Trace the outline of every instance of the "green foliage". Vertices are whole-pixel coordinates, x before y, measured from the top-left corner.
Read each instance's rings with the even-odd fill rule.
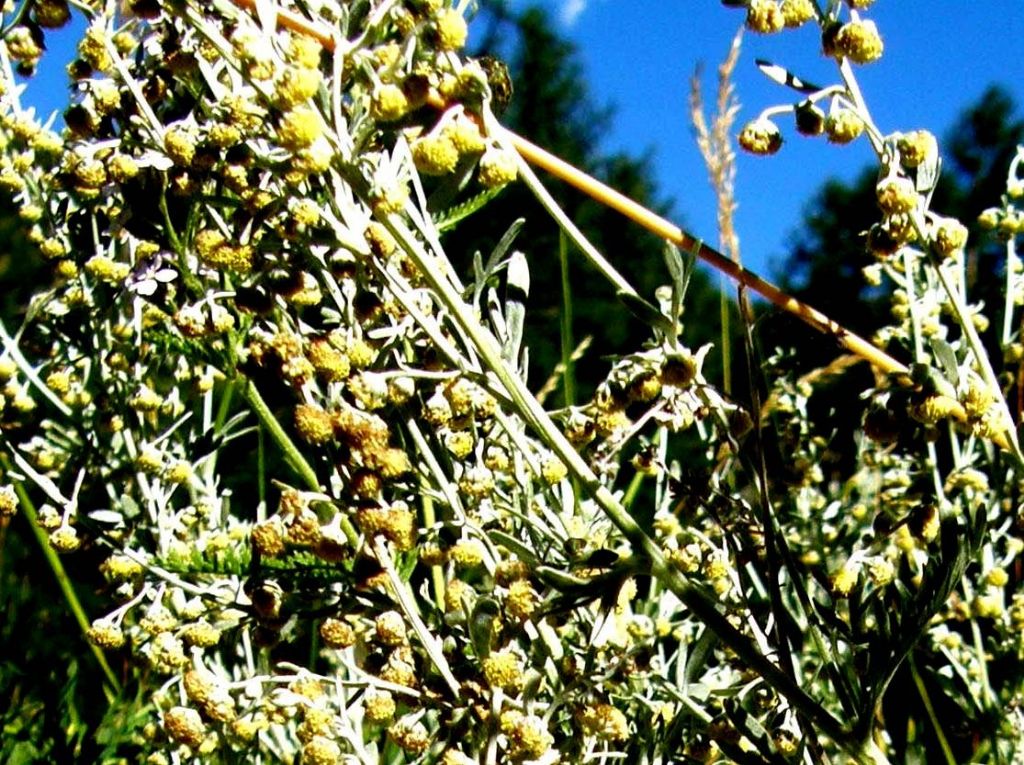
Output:
[[[942,656],[918,640],[929,616],[949,598],[984,540],[985,518],[975,515],[966,526],[943,529],[944,575],[930,585],[932,596],[921,601],[918,614],[904,614],[890,602],[863,603],[859,607],[892,624],[888,632],[905,636],[905,644],[887,658],[878,657],[878,647],[873,645],[869,677],[886,678],[878,691],[892,730],[903,731],[896,746],[909,759],[914,751],[924,752],[924,761],[986,761],[976,751],[978,738],[996,735],[991,711],[962,701],[965,687],[942,673]],[[866,233],[879,216],[875,189],[880,173],[867,167],[852,184],[829,180],[811,202],[783,271],[786,290],[823,310],[845,326],[869,336],[891,321],[892,283],[887,281],[877,287],[865,281],[863,270],[879,261],[866,247]],[[1007,169],[1024,137],[1024,122],[1008,92],[994,86],[965,108],[943,143],[943,169],[932,199],[934,209],[965,222],[970,231],[965,270],[970,295],[986,306],[1000,306],[1005,294],[1006,243],[978,223],[979,216],[1004,194]],[[836,480],[847,481],[857,467],[849,462],[867,410],[869,421],[878,413],[869,406],[840,406],[837,402],[853,402],[868,383],[869,371],[845,372],[820,386],[808,404],[811,418],[827,424],[828,447],[819,466]],[[783,345],[800,335],[801,354],[792,361],[804,372],[828,365],[838,354],[833,342],[808,332],[790,317],[775,315],[763,319],[766,344]],[[926,373],[945,377],[954,387],[960,385],[957,358],[944,340],[930,341],[937,365]],[[793,474],[792,444],[783,427],[778,438],[779,451],[769,450],[775,470]],[[982,627],[964,639],[997,645],[1002,639],[999,630]],[[994,324],[982,335],[991,354],[1001,354],[1000,328]],[[1002,693],[1018,693],[1022,679],[1017,668],[1003,676]],[[1018,381],[1007,374],[1005,389],[1011,402],[1017,399]],[[907,354],[906,346],[894,341],[888,349],[898,355]],[[1016,490],[1006,488],[1006,507],[1015,504]]]
[[[860,333],[870,334],[886,320],[885,290],[866,284],[861,270],[875,262],[865,246],[866,233],[877,217],[875,190],[879,170],[865,167],[852,184],[830,179],[809,203],[793,247],[780,271],[783,286],[791,293],[828,312],[832,318]],[[1006,170],[1024,136],[1024,124],[1009,93],[994,85],[968,105],[942,141],[942,175],[932,198],[935,209],[964,221],[969,229],[969,287],[979,291],[988,305],[999,299],[1003,256],[1002,247],[977,224],[978,216],[1004,192]]]
[[[661,199],[654,178],[652,154],[609,153],[600,148],[614,118],[614,108],[595,106],[573,44],[558,35],[547,12],[534,6],[517,15],[511,14],[498,3],[485,3],[481,23],[491,23],[485,51],[507,55],[515,92],[502,121],[522,136],[603,181],[635,201],[670,217],[675,213],[673,202]],[[452,255],[458,260],[474,251],[490,252],[498,238],[490,221],[523,217],[527,223],[514,245],[531,257],[530,318],[525,343],[530,350],[531,378],[541,383],[560,360],[558,318],[562,304],[558,230],[528,189],[520,185],[507,189],[487,207],[488,215],[465,221],[450,237]],[[649,327],[624,310],[615,293],[582,258],[572,257],[567,278],[572,286],[575,342],[590,336],[593,348],[576,365],[584,397],[590,394],[607,368],[607,358],[634,348],[645,338]],[[548,177],[542,179],[567,215],[648,301],[656,288],[665,283],[661,241],[597,202]],[[716,323],[697,318],[717,315],[718,288],[704,270],[695,271],[685,307],[685,341],[694,347],[719,340]],[[709,379],[719,379],[721,365],[716,351],[707,364]]]
[[[90,654],[86,642],[55,583],[52,571],[46,566],[23,518],[16,518],[0,534],[0,639],[0,697],[5,700],[0,709],[0,763],[93,762],[107,764],[133,762],[138,755],[137,738],[149,714],[145,697],[122,698],[111,704],[103,673]],[[81,595],[88,595],[100,586],[96,580],[95,559],[90,556],[76,562],[69,571]],[[95,613],[100,609],[98,598],[86,597],[86,607]],[[136,685],[134,693],[141,694],[143,689]],[[118,667],[116,655],[110,657]]]
[[[873,189],[871,270],[891,308],[874,337],[908,363],[848,389],[850,356],[821,365],[801,344],[758,360],[752,317],[743,315],[753,395],[747,404],[718,389],[704,367],[709,351],[689,321],[714,296],[689,255],[638,235],[596,204],[561,189],[552,203],[530,178],[482,206],[491,186],[524,172],[495,113],[507,91],[496,63],[463,56],[465,4],[366,1],[293,7],[334,38],[280,31],[266,7],[132,4],[135,16],[77,5],[92,21],[80,42],[68,133],[56,136],[24,109],[12,73],[36,65],[45,29],[66,23],[69,5],[53,0],[20,6],[0,40],[0,179],[37,218],[31,234],[53,265],[25,317],[3,317],[0,510],[4,539],[0,690],[16,703],[2,714],[2,753],[14,761],[408,763],[643,761],[832,762],[1017,761],[1024,750],[1019,521],[1024,460],[1007,396],[1024,360],[1017,324],[1024,286],[1016,248],[1024,153],[1013,155],[1002,195],[983,216],[1009,245],[1002,306],[978,304],[962,225],[931,206],[937,142],[929,133],[881,135],[851,66],[883,54],[878,29],[850,4],[744,2],[747,25],[764,34],[817,22],[836,64],[834,85],[798,87],[800,103],[770,107],[741,133],[740,145],[764,154],[782,146],[773,116],[797,112],[836,140],[870,139],[884,173]],[[507,118],[530,136],[645,202],[657,197],[642,160],[599,157],[601,112],[590,105],[570,49],[535,10],[511,19],[521,41],[510,56],[528,98],[512,102]],[[524,374],[522,350],[536,351],[544,372],[565,361],[565,380],[543,389]],[[587,390],[574,393],[573,336],[593,330],[596,346],[580,370]],[[979,148],[1013,134],[973,114]],[[965,146],[960,167],[982,169],[1002,155]],[[854,420],[861,400],[869,414],[840,441],[835,412]],[[734,198],[730,172],[713,173],[723,211]],[[732,147],[720,136],[703,154],[730,167]],[[141,272],[168,264],[168,280],[140,290]],[[987,313],[1002,309],[1002,332],[982,343]],[[586,246],[564,220],[579,222],[608,257]],[[829,204],[848,204],[857,195],[833,186]],[[810,235],[846,224],[839,210]],[[721,83],[719,114],[730,114],[727,82]],[[536,288],[527,314],[524,287],[530,274]]]

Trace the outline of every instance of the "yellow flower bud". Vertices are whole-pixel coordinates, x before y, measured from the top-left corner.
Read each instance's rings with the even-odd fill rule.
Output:
[[[758,155],[768,155],[776,153],[781,147],[783,142],[781,133],[777,125],[767,118],[758,118],[745,126],[739,135],[738,140],[741,147],[751,153]]]

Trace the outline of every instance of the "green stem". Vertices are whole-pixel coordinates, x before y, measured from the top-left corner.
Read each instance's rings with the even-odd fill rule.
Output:
[[[432,634],[420,616],[415,599],[408,584],[399,575],[383,537],[378,536],[373,543],[373,549],[378,561],[385,572],[392,586],[392,592],[424,649],[456,699],[461,698],[461,686],[453,674],[441,647],[441,641]]]
[[[270,435],[272,439],[283,452],[285,459],[304,481],[308,489],[315,491],[321,491],[320,482],[314,470],[285,431],[260,394],[255,384],[251,381],[246,381],[243,388],[243,395],[252,408],[260,422]]]
[[[519,176],[528,186],[544,209],[554,220],[587,260],[616,290],[635,298],[642,299],[634,288],[592,244],[561,208],[537,177],[528,163],[522,157],[519,152],[512,149],[509,134],[495,121],[487,124],[489,135],[502,135],[502,140],[512,152],[517,161]]]
[[[266,464],[266,453],[265,432],[263,428],[257,429],[257,491],[258,495],[257,514],[257,522],[262,522],[266,520],[267,513],[266,496],[267,479]]]
[[[951,283],[942,266],[943,256],[934,251],[923,216],[915,212],[909,218],[926,254],[930,255],[933,268],[949,300],[955,317],[974,356],[983,380],[1000,403],[1005,431],[1001,436],[1005,437],[1007,450],[1017,467],[1024,467],[1024,455],[1018,442],[1013,419],[990,361],[961,296]],[[842,58],[839,67],[841,76],[850,96],[868,127],[868,135],[877,156],[883,162],[885,149],[880,133],[869,116],[866,104],[848,59]],[[907,272],[908,280],[911,273]]]
[[[243,395],[261,423],[270,435],[275,444],[282,450],[286,461],[299,475],[311,491],[320,492],[322,488],[314,470],[290,438],[269,408],[252,381],[246,380],[242,386]],[[348,519],[342,516],[341,527],[349,543],[355,548],[359,542],[359,535]]]
[[[446,584],[442,567],[438,564],[432,564],[430,568],[431,581],[435,596],[435,603],[441,612],[445,612]],[[424,524],[424,528],[432,528],[436,522],[436,516],[433,499],[425,490],[421,495]]]
[[[624,508],[630,508],[635,500],[643,483],[645,476],[643,472],[638,470],[634,474],[622,498],[621,503]]]
[[[558,250],[562,291],[562,311],[560,319],[561,337],[561,351],[563,371],[562,375],[565,407],[570,407],[576,404],[576,392],[573,355],[574,346],[573,335],[573,312],[572,289],[570,279],[568,257],[568,242],[564,231],[560,230]]]
[[[908,657],[908,665],[928,717],[943,753],[947,765],[956,765],[956,759],[942,729],[942,726],[936,714],[929,695],[911,653]]]
[[[217,412],[213,425],[214,433],[218,433],[224,425],[230,412],[233,397],[237,384],[237,380],[228,380],[224,385]]]
[[[575,405],[577,398],[575,375],[573,326],[573,309],[572,288],[569,271],[568,238],[564,230],[560,228],[558,250],[562,291],[562,310],[560,319],[561,341],[561,355],[564,404],[567,408]],[[580,488],[574,475],[570,479],[574,497],[578,499],[580,495]]]
[[[22,482],[14,480],[13,484],[21,508],[36,540],[81,631],[107,681],[104,692],[108,702],[112,702],[121,691],[120,683],[100,648],[89,641],[87,636],[91,627],[91,623],[83,608],[72,583],[60,558],[50,544],[46,533],[39,524],[36,509]],[[0,455],[0,462],[9,476],[12,467],[7,455]]]
[[[726,284],[724,275],[719,275],[720,287],[720,300],[721,354],[723,369],[723,391],[727,396],[731,395],[732,383],[731,366],[732,362],[729,303],[729,298],[725,288]]]
[[[4,350],[16,364],[19,370],[38,392],[42,394],[58,411],[65,419],[71,419],[73,415],[72,409],[64,404],[39,376],[37,371],[21,352],[16,339],[9,334],[4,323],[0,321],[0,341]]]
[[[1016,430],[1013,426],[1014,420],[988,355],[959,293],[951,283],[937,255],[933,255],[934,270],[949,300],[954,314],[972,352],[983,380],[998,403],[1003,424],[1005,428],[1005,437],[1009,447],[1009,454],[1018,468],[1024,467],[1024,457],[1017,439]],[[921,221],[915,216],[913,220],[918,235],[922,241],[927,241]]]

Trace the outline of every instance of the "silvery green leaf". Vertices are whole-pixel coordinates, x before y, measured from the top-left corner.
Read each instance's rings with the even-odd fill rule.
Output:
[[[478,250],[473,252],[472,261],[474,280],[476,284],[482,284],[486,279],[483,261],[481,253]]]
[[[934,394],[947,396],[951,398],[956,398],[956,390],[942,373],[938,370],[925,364],[916,363],[911,366],[911,377],[914,383],[922,389],[925,394]]]
[[[670,243],[666,243],[664,254],[667,268],[672,278],[672,287],[671,306],[669,316],[673,323],[677,322],[682,314],[684,301],[695,266],[696,254],[702,244],[698,241],[691,250],[684,254],[680,253],[679,248]]]
[[[668,272],[675,282],[681,282],[685,277],[685,269],[682,257],[677,246],[670,242],[666,242],[663,251],[663,255]]]
[[[955,353],[951,346],[945,341],[935,337],[929,339],[930,346],[935,357],[941,366],[947,380],[954,386],[959,385],[959,371]]]
[[[280,708],[298,707],[309,702],[307,698],[289,689],[279,688],[272,691],[269,697],[270,702],[274,705]]]
[[[504,344],[507,338],[507,325],[496,290],[493,288],[488,288],[486,296],[486,303],[488,315],[496,336],[498,340]]]
[[[499,241],[490,255],[485,265],[478,267],[474,261],[474,273],[475,281],[473,289],[473,303],[477,304],[484,289],[487,281],[498,268],[507,251],[511,246],[526,220],[521,218],[513,222]]]
[[[433,220],[439,232],[443,232],[454,227],[461,221],[481,209],[502,190],[501,186],[484,191],[459,204],[453,206],[432,215]]]
[[[519,559],[524,561],[532,566],[538,564],[539,560],[531,548],[520,541],[514,536],[497,529],[488,529],[487,535],[495,545],[503,546],[516,555]]]
[[[338,310],[326,307],[321,309],[321,319],[325,325],[334,326],[339,326],[342,322],[342,315]]]
[[[515,250],[509,258],[507,276],[505,309],[506,335],[501,357],[510,364],[515,361],[519,355],[524,332],[526,311],[525,303],[530,287],[529,267],[525,255],[521,252]]]
[[[125,521],[124,515],[120,512],[107,509],[102,509],[89,512],[86,516],[99,523],[114,526],[119,526],[124,525]]]
[[[488,260],[485,270],[488,276],[496,270],[516,238],[525,223],[525,219],[519,218],[512,223],[503,235],[492,252]]]
[[[500,613],[500,607],[495,599],[487,597],[481,597],[476,601],[471,612],[469,628],[474,649],[477,657],[485,657],[489,655],[494,632],[495,619]]]
[[[48,296],[42,303],[47,313],[55,317],[63,317],[69,313],[69,309],[63,301],[55,299],[51,301]]]
[[[663,332],[667,333],[671,331],[674,323],[666,317],[655,307],[650,303],[637,295],[623,291],[618,291],[617,296],[631,313],[646,324]]]

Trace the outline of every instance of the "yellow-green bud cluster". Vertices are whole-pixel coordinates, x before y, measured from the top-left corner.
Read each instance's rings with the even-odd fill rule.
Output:
[[[164,726],[169,738],[176,742],[195,748],[201,744],[206,734],[206,727],[198,711],[189,707],[177,706],[165,712],[163,718]]]
[[[752,31],[762,34],[771,34],[782,30],[786,25],[784,13],[777,0],[751,0],[747,6],[746,27]]]
[[[406,629],[404,617],[397,611],[391,610],[379,614],[375,621],[375,635],[377,640],[384,645],[393,646],[404,644],[406,638]]]
[[[860,572],[860,567],[857,563],[847,562],[832,576],[831,583],[834,594],[840,597],[848,597],[857,583]]]
[[[442,132],[437,135],[427,135],[417,140],[412,147],[412,154],[417,170],[426,175],[445,175],[455,170],[459,160],[459,153],[455,145],[449,136]]]
[[[311,146],[320,138],[323,132],[323,124],[320,115],[314,108],[307,106],[299,106],[283,114],[278,125],[277,137],[281,146],[293,152],[298,152]]]
[[[55,29],[64,26],[70,19],[70,10],[66,0],[39,0],[33,6],[32,10],[34,19],[41,28]]]
[[[124,281],[129,275],[131,270],[128,264],[116,262],[107,256],[96,254],[85,263],[85,271],[101,281],[111,284],[118,284]]]
[[[320,625],[319,634],[325,645],[331,648],[337,649],[348,648],[356,643],[356,633],[352,626],[346,621],[332,617],[324,620]]]
[[[813,0],[782,0],[780,7],[785,26],[789,28],[795,28],[801,26],[815,17],[816,12]]]
[[[222,269],[244,274],[252,270],[255,259],[255,253],[251,245],[245,244],[235,244],[228,241],[221,233],[214,230],[207,229],[198,232],[194,238],[193,245],[201,260],[206,264],[216,269]]]
[[[295,408],[294,419],[296,429],[302,439],[313,444],[322,444],[333,439],[334,435],[333,418],[329,413],[317,406],[309,404],[301,404]]]
[[[830,142],[842,145],[852,142],[864,132],[865,124],[861,117],[853,110],[842,106],[831,110],[825,121],[825,132]]]
[[[914,168],[938,154],[938,144],[933,134],[925,129],[902,134],[897,141],[897,147],[899,151],[901,164],[908,168]]]
[[[867,20],[855,20],[843,25],[836,34],[834,42],[836,54],[848,58],[856,63],[863,64],[874,62],[882,56],[884,45],[874,22]]]
[[[365,715],[371,721],[377,723],[384,722],[393,718],[397,708],[394,698],[388,690],[369,689],[365,695],[363,700]]]
[[[505,601],[505,609],[507,614],[517,621],[524,621],[531,618],[539,604],[540,599],[538,594],[527,580],[523,579],[511,583]]]
[[[606,741],[625,741],[629,736],[629,727],[627,718],[620,710],[610,704],[597,704],[585,708],[579,715],[580,722],[585,732]]]
[[[455,51],[461,49],[465,44],[468,34],[467,24],[462,14],[453,8],[445,8],[438,13],[434,20],[434,26],[437,48],[442,51]]]
[[[374,91],[371,100],[371,115],[376,119],[383,122],[392,122],[400,119],[410,110],[410,104],[407,97],[401,87],[392,83],[379,85]]]
[[[14,515],[18,507],[18,499],[13,487],[10,485],[4,485],[0,487],[0,519],[5,518],[9,518]]]
[[[926,397],[921,401],[911,405],[909,412],[913,418],[925,424],[935,424],[947,418],[955,416],[960,412],[960,404],[952,397],[940,394],[934,394]]]
[[[177,126],[168,130],[164,136],[164,148],[167,155],[175,164],[185,167],[190,166],[195,156],[196,148],[196,142],[192,133],[188,128]]]
[[[476,122],[464,113],[460,113],[445,126],[444,132],[452,142],[460,154],[472,154],[482,152],[486,147],[486,143],[479,127]]]
[[[777,125],[769,119],[762,117],[747,124],[740,133],[738,139],[740,145],[744,150],[757,155],[768,155],[776,153],[781,147],[783,142],[781,133]]]
[[[341,762],[342,751],[338,743],[327,737],[318,735],[313,737],[302,747],[302,763],[310,765],[336,765]]]
[[[885,215],[896,215],[911,212],[917,206],[918,194],[913,182],[908,178],[897,176],[889,176],[880,181],[876,187],[876,196],[879,207]]]
[[[462,568],[472,568],[478,566],[482,563],[484,556],[484,549],[479,540],[473,539],[463,539],[454,544],[449,553],[449,558]]]
[[[281,108],[289,109],[303,103],[317,93],[322,82],[322,76],[319,70],[315,68],[297,67],[287,67],[282,73],[276,84],[275,95],[277,103]]]
[[[108,650],[115,650],[124,646],[126,639],[121,627],[107,619],[96,619],[92,624],[87,633],[87,637],[91,643],[101,648]]]
[[[500,729],[507,737],[509,741],[509,755],[515,759],[538,759],[545,755],[554,743],[553,737],[548,731],[543,719],[534,715],[525,715],[517,710],[507,710],[500,715]]]
[[[108,31],[101,21],[96,21],[87,29],[85,34],[78,46],[78,56],[96,71],[107,72],[112,68],[113,62],[107,49]]]
[[[480,160],[478,171],[478,179],[485,188],[494,188],[502,186],[513,181],[517,178],[518,168],[515,156],[509,151],[492,147],[488,149]]]
[[[59,553],[70,553],[79,549],[82,543],[75,528],[68,524],[63,524],[51,532],[48,538],[51,546]]]
[[[509,691],[516,691],[521,687],[524,677],[522,662],[516,654],[509,650],[493,652],[484,659],[482,663],[483,674],[489,685],[493,688],[499,688]]]
[[[416,755],[420,754],[426,750],[430,743],[430,736],[424,725],[420,722],[402,721],[391,726],[388,730],[388,734],[397,746],[409,754]]]
[[[936,251],[945,258],[951,256],[963,249],[967,241],[968,231],[964,225],[954,218],[942,218],[933,225],[933,244]]]
[[[416,522],[415,515],[407,507],[397,504],[390,507],[361,507],[356,514],[356,523],[360,531],[369,538],[379,534],[392,543],[400,550],[409,550],[414,547],[416,536]]]

